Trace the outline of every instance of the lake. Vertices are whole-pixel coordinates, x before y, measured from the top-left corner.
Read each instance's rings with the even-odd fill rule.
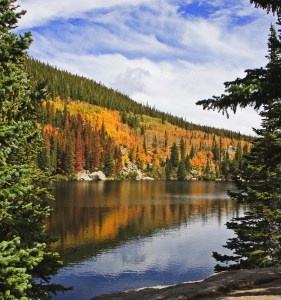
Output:
[[[53,205],[54,209],[47,222],[48,231],[59,240],[53,244],[53,249],[59,252],[64,262],[64,266],[57,275],[53,277],[53,282],[62,284],[66,286],[73,286],[73,290],[64,294],[60,294],[52,299],[73,299],[86,300],[96,295],[135,288],[159,285],[167,285],[203,279],[212,274],[216,262],[212,257],[212,251],[223,253],[228,253],[222,246],[228,238],[233,236],[233,232],[226,229],[225,223],[233,217],[243,213],[242,209],[227,197],[227,190],[233,189],[232,183],[214,182],[202,182],[154,181],[150,182],[124,181],[113,181],[109,182],[64,182],[55,184],[54,194],[57,199]]]

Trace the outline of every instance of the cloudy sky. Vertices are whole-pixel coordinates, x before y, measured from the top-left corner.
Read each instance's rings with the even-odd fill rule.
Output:
[[[266,54],[268,31],[272,18],[263,11],[252,6],[248,0],[81,0],[19,0],[20,6],[28,11],[20,22],[19,31],[32,31],[34,41],[30,49],[31,56],[65,70],[88,77],[129,95],[134,100],[154,106],[161,110],[172,113],[196,124],[203,124],[240,131],[248,134],[252,132],[252,127],[257,127],[260,122],[257,113],[249,109],[239,111],[228,119],[216,112],[204,111],[194,102],[222,93],[224,89],[223,83],[242,76],[245,69],[264,66],[266,62]]]

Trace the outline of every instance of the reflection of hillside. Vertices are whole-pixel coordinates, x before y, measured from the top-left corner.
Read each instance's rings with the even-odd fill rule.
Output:
[[[150,234],[162,228],[167,228],[190,222],[195,219],[201,218],[203,224],[210,218],[220,219],[225,214],[235,215],[236,204],[224,198],[225,190],[220,191],[221,184],[209,183],[175,183],[163,182],[147,183],[111,182],[109,183],[80,183],[62,184],[56,190],[57,205],[55,210],[48,220],[47,225],[52,235],[60,237],[53,247],[61,252],[67,262],[79,260],[96,254],[105,248],[115,246],[127,240]]]

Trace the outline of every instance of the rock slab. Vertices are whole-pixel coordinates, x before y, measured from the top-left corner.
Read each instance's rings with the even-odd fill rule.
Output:
[[[126,291],[126,292],[104,295],[92,298],[98,300],[130,300],[134,299],[135,300],[184,299],[202,299],[206,300],[210,299],[227,300],[256,300],[270,300],[281,299],[281,267],[276,268],[268,268],[252,270],[243,270],[227,271],[213,275],[202,281],[184,283],[172,286],[146,288]]]

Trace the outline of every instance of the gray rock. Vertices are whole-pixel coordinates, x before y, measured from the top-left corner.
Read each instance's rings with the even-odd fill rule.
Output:
[[[82,181],[90,181],[94,180],[85,172],[82,172],[78,174],[77,175],[77,180]]]
[[[142,180],[151,181],[153,181],[155,179],[151,177],[142,177]]]
[[[182,283],[172,286],[168,286],[145,288],[107,295],[98,296],[92,299],[121,300],[145,300],[168,299],[173,300],[177,299],[228,300],[257,300],[281,299],[281,267],[278,268],[269,268],[249,270],[243,270],[227,271],[213,275],[202,281]]]
[[[101,171],[97,171],[95,172],[94,172],[90,174],[89,173],[89,177],[91,178],[91,180],[103,181],[107,180],[106,175]]]

